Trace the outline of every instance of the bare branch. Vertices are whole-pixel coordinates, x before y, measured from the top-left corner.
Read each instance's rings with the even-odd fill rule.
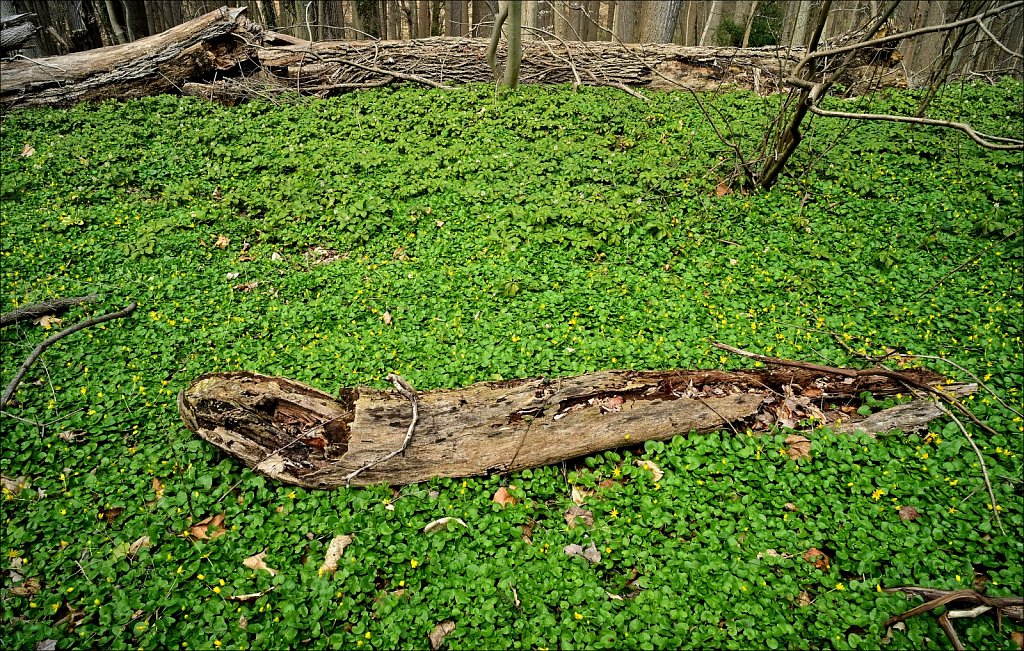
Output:
[[[1008,138],[993,136],[977,132],[968,124],[942,120],[884,114],[858,113],[825,110],[812,103],[808,109],[813,113],[826,117],[897,122],[952,128],[961,131],[982,147],[995,150],[1024,150],[1024,141]],[[1007,144],[997,144],[999,141]]]
[[[939,401],[934,402],[938,409],[950,417],[967,440],[977,456],[983,476],[986,487],[990,497],[992,510],[996,521],[1002,533],[1005,535],[1005,530],[1002,525],[999,515],[1000,508],[997,502],[995,495],[981,451],[961,421],[947,408]]]
[[[880,38],[869,41],[863,41],[849,45],[827,50],[815,51],[809,51],[790,73],[795,77],[802,67],[812,60],[818,58],[827,57],[868,47],[873,47],[890,42],[895,42],[929,33],[954,29],[988,17],[1000,14],[1024,5],[1024,0],[1016,1],[958,21],[925,27]]]
[[[1007,47],[987,28],[982,19],[978,18],[976,21],[980,29],[1002,50],[1012,57],[1020,59],[1024,59],[1024,55],[1013,51]]]
[[[0,410],[4,409],[20,383],[31,366],[47,348],[57,341],[82,329],[105,322],[125,317],[132,313],[137,308],[137,303],[133,302],[125,308],[119,311],[105,314],[82,321],[47,338],[36,347],[18,370],[15,376],[7,386],[3,394],[0,398]]]
[[[0,315],[0,329],[22,321],[38,318],[42,316],[64,312],[73,307],[98,300],[98,296],[94,294],[85,296],[58,299],[25,306]]]

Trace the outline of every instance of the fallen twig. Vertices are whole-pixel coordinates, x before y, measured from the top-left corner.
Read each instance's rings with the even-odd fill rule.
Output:
[[[98,300],[98,295],[91,295],[69,298],[62,298],[21,307],[0,315],[0,329],[22,321],[38,318],[43,316],[61,313],[73,307]]]
[[[902,383],[909,388],[925,392],[935,397],[936,406],[946,414],[950,416],[970,443],[978,457],[984,478],[990,497],[996,521],[1005,536],[1005,532],[998,514],[998,506],[981,453],[961,422],[941,402],[947,402],[988,433],[998,435],[993,429],[979,419],[952,394],[920,382],[903,373],[882,367],[874,367],[862,370],[831,367],[804,362],[788,360],[760,355],[714,341],[714,347],[739,355],[767,363],[811,370],[853,378],[875,375],[889,378]]]
[[[57,341],[76,332],[91,326],[128,316],[136,309],[138,303],[132,302],[129,306],[119,311],[105,314],[82,321],[47,338],[36,347],[21,366],[0,397],[0,410],[4,409],[20,383],[31,366],[42,354],[47,348]]]
[[[916,615],[931,611],[942,606],[948,606],[948,610],[937,617],[938,621],[955,649],[961,650],[965,648],[960,641],[950,619],[972,618],[994,609],[999,625],[1004,616],[1019,622],[1024,621],[1024,597],[989,597],[972,590],[947,591],[915,586],[887,588],[886,592],[902,592],[910,596],[919,596],[929,601],[898,615],[892,617],[884,623],[887,629]]]

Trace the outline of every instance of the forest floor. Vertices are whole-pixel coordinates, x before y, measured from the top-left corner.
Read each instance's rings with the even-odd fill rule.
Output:
[[[947,637],[932,616],[912,618],[902,630],[886,631],[885,621],[919,603],[885,589],[911,585],[1018,597],[1024,588],[1023,391],[1022,155],[983,151],[959,133],[880,123],[811,122],[789,175],[769,193],[744,195],[730,179],[735,165],[689,94],[654,94],[648,104],[611,89],[525,88],[498,100],[484,85],[449,90],[385,89],[329,99],[221,108],[193,99],[168,97],[6,114],[0,141],[0,312],[55,297],[100,294],[100,300],[39,324],[23,323],[0,331],[4,384],[40,340],[77,320],[139,302],[135,314],[69,336],[46,350],[1,416],[3,481],[2,640],[13,649],[56,640],[57,647],[140,648],[428,648],[441,637],[449,648],[879,648],[947,648]],[[252,473],[185,429],[175,406],[176,393],[204,372],[243,370],[288,377],[329,391],[362,384],[385,388],[391,371],[423,390],[501,379],[566,376],[606,369],[737,368],[759,365],[712,348],[715,340],[774,357],[865,367],[863,356],[895,353],[892,362],[928,366],[953,380],[987,385],[966,403],[997,435],[967,425],[992,481],[993,505],[974,451],[955,422],[939,419],[925,432],[868,438],[801,423],[810,457],[787,455],[786,428],[676,437],[509,476],[324,492],[284,486]],[[991,133],[1021,124],[1020,83],[945,87],[933,108]],[[704,99],[748,150],[758,142],[779,99],[740,93]],[[1015,649],[1021,625],[984,616],[954,624],[972,647]],[[896,91],[842,106],[913,113],[918,95]],[[322,567],[329,545],[349,535],[336,569]]]

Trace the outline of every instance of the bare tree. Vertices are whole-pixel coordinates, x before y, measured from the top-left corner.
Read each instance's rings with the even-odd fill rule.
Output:
[[[638,32],[637,28],[638,22],[640,3],[638,0],[618,0],[612,30],[615,38],[624,43],[635,43],[637,40]]]
[[[446,0],[445,6],[446,12],[446,25],[445,34],[449,36],[455,36],[459,37],[467,35],[469,24],[469,0]]]
[[[819,12],[814,30],[809,40],[807,53],[790,73],[787,82],[793,89],[775,123],[779,127],[765,140],[766,148],[761,152],[761,169],[755,172],[752,164],[744,163],[747,185],[769,190],[776,182],[802,140],[801,126],[808,113],[834,118],[888,121],[951,128],[961,131],[982,147],[993,149],[1024,150],[1024,141],[979,133],[968,124],[926,118],[921,115],[905,116],[834,111],[821,108],[819,103],[863,51],[933,33],[947,33],[971,24],[982,25],[986,19],[1014,12],[1019,16],[1024,0],[1005,3],[987,3],[991,8],[958,20],[876,38],[879,31],[889,20],[900,2],[894,0],[859,33],[851,44],[819,49],[822,34],[831,9],[832,0],[825,0]],[[818,63],[828,62],[819,70]],[[963,7],[970,8],[969,1]],[[1022,53],[1010,53],[1016,57]]]
[[[641,42],[650,43],[671,43],[674,35],[676,21],[682,5],[682,0],[662,0],[658,2],[647,2],[642,5],[642,13],[639,38]]]

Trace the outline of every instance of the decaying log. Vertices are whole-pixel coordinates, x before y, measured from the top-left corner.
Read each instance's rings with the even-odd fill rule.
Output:
[[[155,35],[128,43],[42,59],[0,62],[0,101],[5,107],[68,106],[84,101],[98,101],[111,98],[123,99],[178,91],[185,81],[232,69],[251,57],[250,40],[259,38],[259,26],[242,18],[245,8],[229,8],[224,7]],[[246,41],[239,38],[240,34],[246,34]]]
[[[855,418],[855,409],[828,411],[827,403],[858,401],[862,391],[880,397],[907,390],[897,382],[880,376],[849,378],[798,369],[774,369],[754,371],[605,371],[572,377],[481,383],[462,389],[426,391],[418,394],[420,419],[406,453],[372,466],[354,479],[353,486],[385,481],[396,486],[439,477],[459,477],[512,472],[652,440],[666,440],[675,435],[744,427],[782,397],[800,393],[821,404],[826,419]],[[412,417],[409,399],[396,392],[362,387],[341,389],[337,397],[291,380],[246,372],[203,375],[178,394],[178,409],[188,428],[253,469],[274,479],[311,488],[337,488],[347,475],[401,447]],[[937,383],[943,378],[927,370],[917,369],[906,372],[921,383]]]
[[[493,83],[493,74],[486,60],[487,40],[447,37],[400,41],[327,41],[315,43],[267,31],[244,17],[244,8],[221,8],[165,32],[130,43],[56,57],[0,62],[0,99],[5,107],[68,106],[79,102],[177,92],[233,104],[253,98],[270,98],[289,92],[322,97],[404,81],[439,88],[474,82]],[[787,75],[803,55],[802,51],[777,48],[687,47],[670,44],[622,44],[607,42],[568,42],[544,37],[525,42],[519,84],[569,83],[612,86],[635,94],[635,89],[686,89],[697,91],[725,88],[750,90],[764,94],[777,92]],[[900,70],[868,66],[865,79],[884,78],[884,86],[907,86]],[[845,80],[852,89],[857,80]]]

